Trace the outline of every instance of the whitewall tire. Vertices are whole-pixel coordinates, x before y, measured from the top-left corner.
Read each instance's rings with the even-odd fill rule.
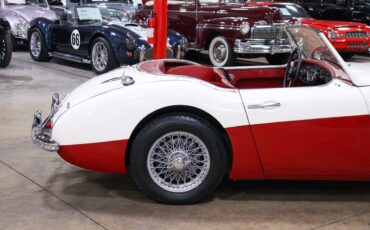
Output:
[[[210,44],[209,49],[209,57],[212,64],[213,65],[217,67],[221,67],[233,65],[235,61],[235,55],[233,51],[233,49],[228,42],[225,37],[221,36],[216,36],[218,37],[213,38]]]

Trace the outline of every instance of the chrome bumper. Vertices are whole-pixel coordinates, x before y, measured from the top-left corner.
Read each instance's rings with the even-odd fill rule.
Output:
[[[59,96],[58,94],[54,94],[52,98],[51,113],[43,122],[42,120],[42,116],[41,112],[38,111],[34,113],[32,128],[31,135],[32,140],[36,145],[45,150],[51,152],[60,150],[59,149],[59,144],[53,140],[52,141],[51,134],[51,130],[46,128],[47,123],[49,122],[57,110],[58,107],[60,103],[59,102]]]
[[[256,39],[252,39],[244,41],[239,40],[238,38],[235,42],[234,47],[234,52],[238,54],[268,54],[283,53],[287,53],[291,52],[291,46],[288,40],[284,39],[280,40],[274,40]]]

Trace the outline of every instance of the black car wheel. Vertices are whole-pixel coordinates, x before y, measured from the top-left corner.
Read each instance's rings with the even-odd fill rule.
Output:
[[[213,38],[209,46],[209,57],[212,64],[213,65],[217,67],[221,67],[233,65],[235,61],[235,56],[234,52],[232,48],[229,44],[225,37],[221,36],[216,36],[218,37]]]
[[[269,64],[273,65],[277,65],[286,64],[288,62],[290,55],[290,53],[281,53],[283,54],[279,54],[269,55],[265,57]]]
[[[130,167],[134,180],[141,190],[150,197],[162,203],[177,204],[188,204],[196,202],[209,197],[217,188],[223,180],[226,170],[227,161],[225,148],[217,130],[207,122],[188,115],[173,114],[161,117],[156,119],[143,128],[138,134],[133,142],[130,163]]]
[[[12,50],[13,50],[12,46],[12,42],[10,33],[11,32],[6,30],[4,32],[2,41],[0,41],[1,43],[0,48],[1,46],[0,53],[0,67],[3,68],[7,67],[9,65],[12,55]]]
[[[107,72],[117,67],[118,65],[115,56],[111,47],[109,43],[106,39],[102,37],[97,37],[93,42],[91,50],[91,55],[90,53],[92,67],[95,73],[98,74],[102,74]]]
[[[29,31],[28,43],[29,53],[33,60],[38,61],[47,61],[51,59],[50,54],[49,56],[49,51],[44,38],[41,32],[38,28],[32,28],[30,32]]]

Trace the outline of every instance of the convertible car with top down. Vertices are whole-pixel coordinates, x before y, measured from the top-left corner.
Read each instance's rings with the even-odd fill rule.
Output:
[[[103,172],[124,174],[129,170],[139,188],[156,201],[173,204],[185,204],[197,202],[210,196],[226,177],[235,180],[247,179],[264,180],[284,179],[297,180],[370,180],[370,119],[369,115],[370,99],[370,75],[364,70],[353,73],[322,32],[307,27],[293,26],[285,29],[294,49],[287,65],[230,67],[222,68],[205,66],[182,60],[155,60],[143,62],[133,66],[122,67],[86,82],[61,99],[57,93],[52,98],[51,113],[43,120],[40,111],[34,114],[31,139],[41,148],[50,151],[56,151],[65,161],[83,168]]]
[[[95,73],[101,74],[125,64],[135,64],[141,61],[152,58],[153,51],[152,47],[147,41],[147,29],[140,26],[138,24],[126,22],[121,20],[103,20],[100,8],[93,6],[78,6],[72,7],[65,11],[59,20],[54,21],[43,18],[37,18],[31,22],[28,34],[29,42],[28,44],[30,56],[36,61],[46,61],[53,57],[59,58],[81,63],[90,63]],[[172,58],[181,58],[185,55],[185,51],[187,44],[186,38],[173,30],[169,30],[167,42],[167,57]]]

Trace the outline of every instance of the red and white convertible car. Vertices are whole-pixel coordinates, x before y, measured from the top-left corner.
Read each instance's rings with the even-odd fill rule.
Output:
[[[176,204],[193,203],[210,196],[225,178],[237,179],[370,180],[370,75],[359,73],[352,75],[348,67],[324,35],[314,29],[302,26],[294,26],[286,29],[294,47],[289,63],[283,66],[268,66],[213,68],[182,60],[155,60],[117,69],[88,81],[60,100],[57,94],[53,97],[51,114],[42,122],[40,111],[35,113],[32,134],[33,141],[44,149],[57,152],[66,161],[83,168],[110,173],[126,173],[129,169],[138,186],[149,196],[161,202]]]

